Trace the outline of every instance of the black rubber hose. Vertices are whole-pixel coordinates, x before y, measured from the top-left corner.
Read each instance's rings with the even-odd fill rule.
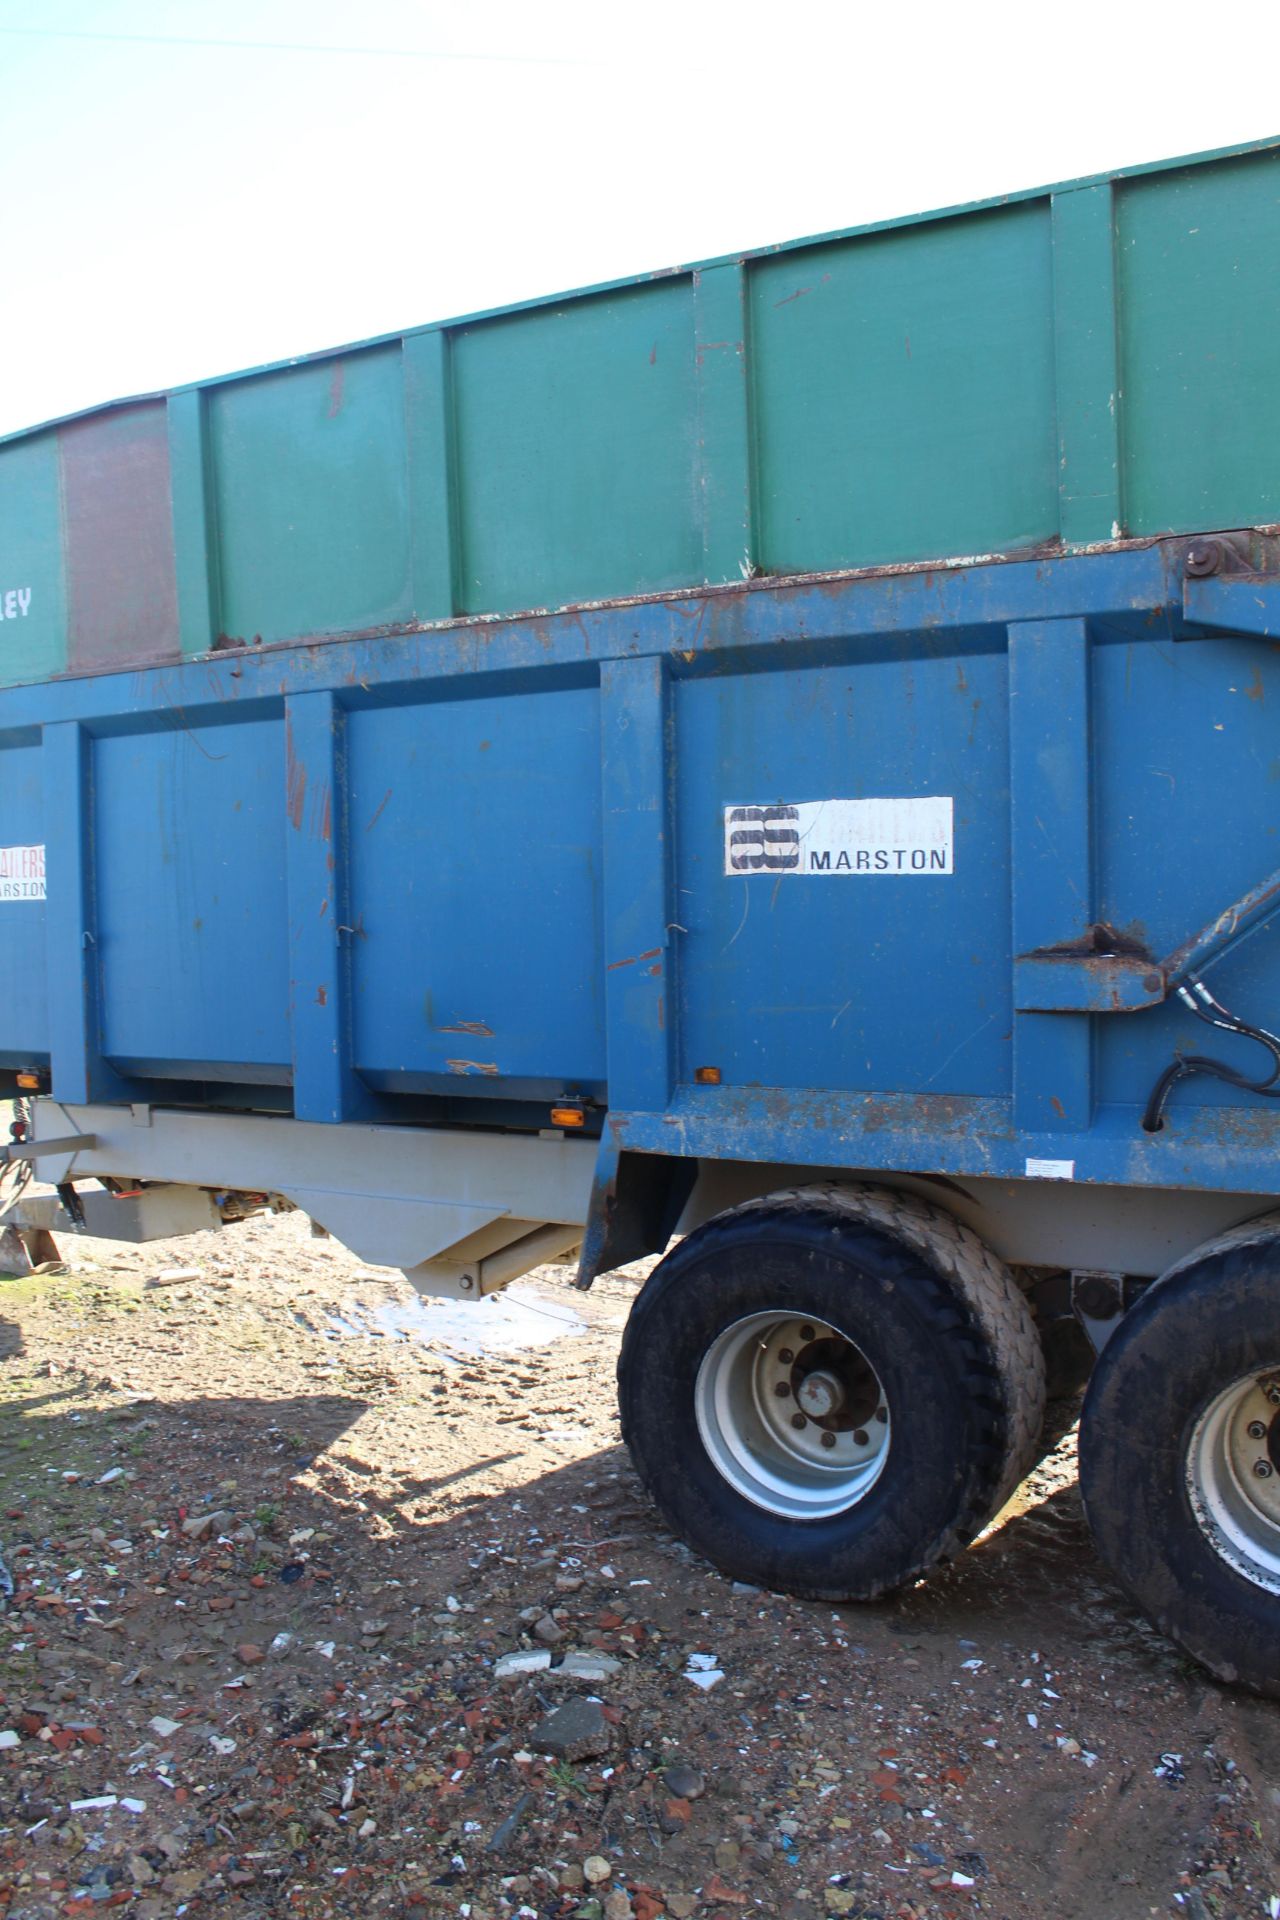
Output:
[[[1255,1041],[1272,1054],[1272,1071],[1263,1078],[1250,1078],[1222,1062],[1206,1056],[1178,1054],[1156,1082],[1148,1099],[1141,1125],[1146,1132],[1156,1132],[1162,1127],[1164,1109],[1173,1086],[1181,1079],[1199,1074],[1214,1077],[1241,1090],[1270,1098],[1280,1098],[1280,1039],[1265,1030],[1241,1020],[1221,1004],[1199,980],[1194,978],[1178,989],[1179,999],[1205,1023]]]

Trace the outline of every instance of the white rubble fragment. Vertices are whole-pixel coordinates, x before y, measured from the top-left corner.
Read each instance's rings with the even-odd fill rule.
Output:
[[[702,1690],[709,1691],[724,1679],[724,1672],[717,1665],[715,1655],[694,1653],[688,1656],[684,1677]]]
[[[560,1664],[552,1670],[550,1678],[576,1679],[590,1682],[601,1683],[620,1671],[621,1663],[611,1656],[603,1653],[572,1650],[565,1654]]]
[[[519,1650],[501,1656],[495,1664],[494,1678],[500,1680],[513,1678],[549,1669],[551,1662],[550,1648]]]

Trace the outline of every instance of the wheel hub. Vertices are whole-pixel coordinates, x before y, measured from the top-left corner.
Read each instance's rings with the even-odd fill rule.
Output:
[[[695,1410],[701,1437],[716,1468],[744,1497],[774,1513],[796,1518],[820,1518],[845,1510],[862,1498],[881,1473],[889,1445],[889,1408],[877,1376],[861,1351],[835,1327],[778,1311],[751,1315],[726,1328],[704,1356],[695,1387]]]
[[[839,1411],[845,1399],[843,1387],[837,1376],[822,1370],[816,1370],[803,1376],[794,1393],[800,1408],[817,1422]]]
[[[1201,1529],[1220,1556],[1247,1580],[1274,1593],[1280,1590],[1280,1373],[1246,1376],[1219,1394],[1197,1421],[1187,1453],[1186,1470],[1188,1494]]]

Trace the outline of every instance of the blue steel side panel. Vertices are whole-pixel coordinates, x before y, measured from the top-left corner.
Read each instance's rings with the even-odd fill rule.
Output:
[[[673,775],[669,673],[661,656],[608,661],[601,668],[603,816],[601,850],[604,877],[608,1092],[614,1107],[665,1108],[672,1092],[675,1036],[674,957],[680,936],[673,892]]]
[[[1266,641],[1219,639],[1169,646],[1121,643],[1095,645],[1093,664],[1097,734],[1094,751],[1100,915],[1144,940],[1155,954],[1166,954],[1280,865],[1280,663]],[[1129,1100],[1152,1084],[1177,1048],[1222,1059],[1251,1075],[1269,1067],[1259,1046],[1207,1028],[1173,998],[1139,1017],[1097,1022],[1099,1097],[1106,1102]],[[1234,1010],[1274,1031],[1280,1024],[1280,929],[1271,921],[1206,975],[1215,994]],[[1170,1123],[1191,1106],[1239,1106],[1240,1096],[1214,1079],[1196,1077],[1178,1086]]]
[[[282,722],[258,720],[222,725],[186,725],[95,740],[93,744],[97,944],[102,992],[102,1052],[114,1064],[162,1076],[271,1081],[285,1078],[290,1060],[284,845],[287,794]]]
[[[74,1103],[107,1096],[100,1075],[100,1002],[98,956],[93,915],[91,737],[79,719],[61,719],[42,728],[42,777],[47,871],[53,876],[45,916],[52,1088],[55,1099]]]
[[[599,694],[593,686],[547,688],[533,677],[505,694],[471,698],[484,683],[453,682],[451,698],[351,712],[347,724],[351,944],[355,1067],[380,1084],[455,1089],[464,1082],[508,1092],[513,1081],[548,1081],[558,1090],[602,1085],[605,1074],[600,873],[601,800]]]
[[[1009,630],[1009,698],[1011,753],[1011,831],[1014,893],[1012,934],[1014,955],[1079,942],[1092,922],[1090,735],[1090,637],[1085,620],[1015,623]],[[1017,1014],[1014,1047],[1013,1114],[1017,1123],[1031,1132],[1087,1128],[1092,1116],[1092,1036],[1086,1015],[1024,1011]]]
[[[354,932],[348,907],[346,714],[331,690],[290,695],[285,706],[287,808],[286,861],[289,921],[290,1016],[294,1118],[331,1123],[360,1117],[366,1102],[351,1065],[351,954]]]
[[[615,1083],[608,1121],[614,1144],[669,1152],[1014,1178],[1034,1159],[1068,1163],[1078,1181],[1278,1191],[1280,1111],[1252,1096],[1191,1082],[1178,1088],[1164,1133],[1143,1135],[1140,1104],[1183,1031],[1175,1008],[1095,1015],[1012,1012],[1010,987],[1020,945],[1077,936],[1091,915],[1169,951],[1279,865],[1280,789],[1267,716],[1277,699],[1266,638],[1201,637],[1183,615],[1182,552],[1178,547],[912,575],[796,583],[372,640],[346,641],[0,692],[0,757],[43,731],[42,782],[49,861],[47,1030],[56,1095],[130,1097],[111,1070],[150,1078],[297,1079],[303,1109],[345,1113],[352,1092],[502,1095],[540,1125],[550,1093]],[[954,794],[955,873],[917,878],[759,877],[724,876],[722,813],[727,803]],[[1212,982],[1244,1016],[1274,1024],[1280,967],[1270,923],[1220,961]],[[1094,1032],[1092,1108],[1039,1096],[1085,1049],[1049,1038],[1081,1030]],[[345,1047],[341,984],[350,968],[355,1041]],[[721,1086],[687,1084],[702,1065],[721,1067]],[[1232,599],[1187,596],[1202,615]],[[0,944],[25,937],[0,913]]]
[[[49,1050],[47,972],[44,961],[46,905],[42,900],[0,898],[0,1060],[11,1066],[40,1064]],[[45,844],[41,745],[33,740],[0,748],[0,820],[4,845],[25,847]]]
[[[907,639],[852,653],[839,666],[786,670],[784,649],[774,655],[775,670],[682,680],[676,691],[678,918],[685,931],[680,946],[682,1081],[700,1066],[718,1066],[724,1084],[998,1094],[1009,1090],[1010,1021],[1007,671],[1002,641],[934,634],[927,648]],[[947,876],[724,875],[723,810],[734,805],[951,795],[955,802],[955,872]]]

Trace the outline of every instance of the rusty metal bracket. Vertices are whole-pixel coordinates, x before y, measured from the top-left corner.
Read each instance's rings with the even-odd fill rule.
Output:
[[[1183,584],[1183,611],[1185,620],[1193,626],[1230,636],[1243,636],[1270,639],[1280,638],[1280,578],[1273,574],[1217,572],[1201,575],[1189,569]]]
[[[1151,960],[1121,954],[1067,955],[1054,952],[1035,952],[1018,957],[1014,964],[1014,1005],[1018,1012],[1057,1012],[1098,1013],[1129,1012],[1160,1003],[1166,996],[1167,984],[1163,974]]]
[[[1280,909],[1280,873],[1278,869],[1161,960],[1156,960],[1138,944],[1101,923],[1089,928],[1080,940],[1019,955],[1014,964],[1014,1005],[1019,1012],[1129,1013],[1162,1003],[1169,995],[1265,926]]]
[[[1168,986],[1159,966],[1142,944],[1102,922],[1090,926],[1081,938],[1019,955],[1014,962],[1014,1005],[1019,1012],[1131,1012],[1162,1001]]]

